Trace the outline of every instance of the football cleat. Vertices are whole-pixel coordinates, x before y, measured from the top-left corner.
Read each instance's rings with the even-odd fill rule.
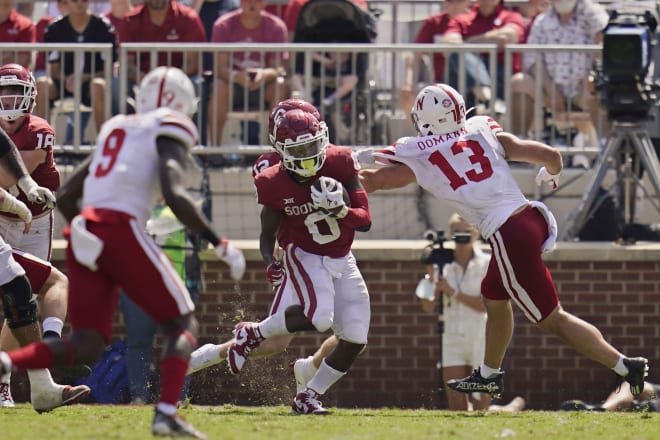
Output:
[[[58,386],[55,390],[55,392],[59,392],[59,396],[49,396],[48,393],[40,393],[32,396],[32,404],[34,409],[39,413],[47,412],[59,407],[67,405],[72,405],[81,402],[89,396],[91,389],[85,385],[72,386],[66,385],[64,386]]]
[[[599,405],[595,405],[589,404],[581,400],[569,400],[561,403],[560,409],[564,411],[593,411],[602,412],[606,409]]]
[[[212,366],[216,365],[223,360],[219,357],[218,346],[210,343],[200,347],[191,353],[189,363],[189,367],[186,374],[189,375]]]
[[[15,403],[12,397],[9,383],[2,382],[0,385],[0,408],[11,408],[15,407]]]
[[[297,415],[307,414],[318,415],[328,415],[330,412],[322,406],[322,404],[319,399],[320,395],[310,388],[307,388],[296,395],[292,404],[292,412]]]
[[[238,374],[243,367],[251,351],[257,347],[263,339],[259,333],[257,327],[257,323],[249,322],[240,322],[235,327],[233,332],[235,336],[235,342],[229,347],[227,355],[229,369],[232,374]]]
[[[154,436],[173,437],[187,437],[201,439],[207,439],[206,435],[198,431],[184,420],[183,418],[175,414],[171,416],[166,415],[156,410],[156,412],[152,424],[152,433]]]
[[[498,373],[492,377],[487,379],[482,377],[478,369],[475,369],[471,375],[462,379],[454,379],[447,381],[447,386],[453,390],[460,392],[467,393],[481,392],[489,394],[495,398],[500,398],[503,390],[503,380],[504,372]]]
[[[625,381],[629,383],[632,395],[636,397],[642,393],[646,376],[648,376],[648,359],[641,357],[637,357],[633,358],[624,358],[623,363],[629,370],[627,376],[617,376],[617,389]]]
[[[313,358],[310,356],[306,358],[299,358],[294,360],[290,362],[289,367],[293,369],[294,376],[296,381],[296,394],[303,392],[307,387],[307,383],[311,380],[315,373],[314,369],[309,367],[309,363],[313,362]]]

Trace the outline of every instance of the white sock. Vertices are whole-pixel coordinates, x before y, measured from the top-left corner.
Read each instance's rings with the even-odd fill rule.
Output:
[[[175,405],[168,404],[163,402],[159,402],[157,405],[157,410],[162,413],[168,416],[172,416],[177,413],[176,412],[177,408]]]
[[[43,322],[42,326],[43,328],[43,332],[52,331],[56,333],[61,337],[62,332],[64,324],[62,320],[56,317],[47,317]]]
[[[260,322],[257,326],[259,332],[264,339],[274,336],[279,335],[291,334],[286,328],[285,311],[282,311],[270,316],[263,321]]]
[[[479,371],[481,376],[486,379],[490,378],[495,375],[501,372],[502,371],[498,368],[495,369],[485,365],[483,362],[480,366]]]
[[[625,358],[624,356],[620,356],[620,357],[617,362],[617,364],[611,369],[614,371],[619,375],[622,376],[626,376],[629,372],[628,368],[624,365],[623,361]]]
[[[304,374],[308,376],[313,376],[318,370],[314,364],[313,360],[313,356],[309,356],[305,358],[300,360],[303,370]]]
[[[329,366],[324,359],[314,377],[308,382],[307,386],[321,395],[325,394],[329,388],[347,373],[339,371]]]
[[[50,373],[47,369],[38,369],[36,370],[27,370],[27,374],[30,382],[31,389],[37,389],[41,390],[46,389],[51,389],[57,385],[53,380]]]

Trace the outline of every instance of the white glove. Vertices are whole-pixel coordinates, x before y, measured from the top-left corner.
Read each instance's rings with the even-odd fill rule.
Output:
[[[21,220],[26,224],[30,224],[32,220],[32,214],[25,204],[3,189],[0,189],[4,197],[0,203],[0,210],[8,213],[12,213],[18,215]]]
[[[346,215],[348,209],[344,201],[343,194],[344,191],[343,186],[340,182],[330,177],[323,176],[319,178],[318,184],[321,189],[317,189],[314,185],[311,188],[311,198],[315,207],[329,212],[333,216],[341,218]]]
[[[220,260],[224,262],[229,266],[231,278],[235,281],[241,280],[244,274],[246,267],[246,262],[243,254],[241,250],[235,247],[226,240],[223,239],[219,245],[215,247],[215,251]]]
[[[17,185],[26,195],[28,200],[33,203],[44,204],[49,209],[53,209],[56,205],[56,199],[52,192],[47,188],[39,186],[29,175],[25,175],[18,180]]]
[[[544,165],[539,171],[535,179],[535,181],[538,186],[542,186],[543,182],[546,182],[551,185],[553,190],[557,189],[560,173],[554,174],[550,174]]]

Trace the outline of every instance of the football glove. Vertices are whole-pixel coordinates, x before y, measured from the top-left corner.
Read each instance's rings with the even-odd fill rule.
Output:
[[[355,156],[358,162],[361,166],[368,165],[375,165],[376,159],[373,154],[375,150],[369,148],[363,149],[358,151]]]
[[[318,185],[321,188],[311,187],[311,198],[315,207],[324,211],[331,215],[340,218],[344,217],[348,209],[344,201],[343,192],[344,192],[343,185],[338,181],[330,177],[323,176],[319,178]]]
[[[231,278],[235,281],[241,280],[244,274],[246,267],[246,262],[243,254],[241,250],[235,247],[224,238],[214,250],[219,259],[229,265]]]
[[[44,204],[49,209],[53,209],[56,205],[56,199],[52,192],[47,188],[38,185],[29,175],[25,175],[18,180],[17,185],[26,195],[28,200],[33,203]]]
[[[275,287],[279,286],[283,282],[285,273],[283,268],[280,262],[275,261],[268,265],[266,270],[266,274],[267,278],[271,283]]]
[[[557,189],[560,173],[554,174],[550,174],[547,170],[545,166],[540,168],[540,169],[535,179],[535,181],[538,186],[542,186],[543,182],[546,182],[551,185],[553,190]]]
[[[0,190],[3,196],[2,200],[0,203],[0,211],[16,214],[25,224],[30,224],[32,220],[32,213],[23,202],[19,200],[5,190],[0,188]]]

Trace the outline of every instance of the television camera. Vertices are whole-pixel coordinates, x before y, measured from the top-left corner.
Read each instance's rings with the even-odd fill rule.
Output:
[[[621,12],[617,10],[611,11],[608,23],[603,32],[602,60],[595,67],[597,89],[601,91],[601,101],[607,109],[610,120],[624,122],[637,122],[649,119],[650,109],[660,103],[657,93],[660,88],[660,83],[653,80],[654,68],[652,60],[656,44],[655,33],[657,25],[657,19],[653,12],[646,10],[642,13],[625,9]]]

